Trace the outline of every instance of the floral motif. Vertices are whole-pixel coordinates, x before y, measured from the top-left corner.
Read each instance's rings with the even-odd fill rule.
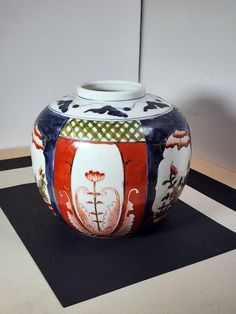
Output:
[[[173,134],[173,137],[180,138],[182,138],[188,134],[187,131],[180,131],[176,130]]]
[[[122,209],[120,201],[120,196],[117,190],[113,187],[104,187],[101,189],[97,189],[97,184],[105,178],[105,174],[101,172],[90,170],[84,174],[88,181],[92,182],[92,189],[85,186],[80,186],[76,189],[75,198],[75,210],[74,214],[71,204],[67,200],[68,218],[75,228],[91,235],[96,235],[105,236],[109,235],[118,236],[122,236],[130,232],[135,218],[133,203],[130,199],[131,192],[139,193],[139,191],[134,188],[129,191],[127,198],[127,203],[125,207],[125,213],[124,213],[122,226],[117,231],[116,229],[119,224],[122,215],[121,211]]]
[[[43,139],[43,138],[39,130],[37,125],[35,125],[33,129],[32,136],[32,142],[35,146],[37,149],[41,149],[44,150]]]
[[[42,167],[40,167],[38,173],[39,171],[39,176],[42,176],[43,175],[43,171]]]
[[[76,211],[77,216],[85,227],[91,234],[100,235],[106,235],[111,233],[114,229],[119,220],[120,206],[120,200],[119,193],[112,187],[103,188],[100,193],[96,191],[96,182],[93,182],[93,188],[91,192],[87,187],[81,186],[77,188],[75,197]],[[107,194],[114,199],[110,203],[104,202],[104,198]],[[83,194],[89,195],[88,201],[81,202],[81,198]]]
[[[172,207],[180,195],[185,184],[187,179],[187,174],[186,176],[182,176],[178,178],[178,174],[179,172],[177,168],[174,164],[173,161],[170,165],[170,172],[169,179],[165,180],[162,184],[163,186],[166,185],[168,190],[167,194],[161,199],[162,203],[160,207],[158,208],[157,212],[154,213],[154,222],[158,222],[161,218],[167,214],[169,208]]]
[[[178,149],[179,150],[183,147],[188,147],[188,146],[190,142],[190,138],[189,134],[187,130],[182,131],[176,130],[168,139],[166,142],[165,147],[168,148],[173,148],[176,146]]]
[[[175,176],[179,175],[178,174],[178,170],[176,166],[172,163],[171,162],[170,170],[171,174]]]
[[[46,176],[41,166],[38,171],[39,178],[37,179],[35,176],[35,180],[38,187],[40,193],[44,201],[56,217],[56,213],[54,211],[49,198],[47,191],[47,185]]]
[[[76,191],[75,199],[76,207],[76,212],[78,216],[85,225],[85,226],[91,233],[96,234],[106,234],[112,232],[112,229],[114,229],[114,222],[118,222],[120,207],[120,197],[118,192],[112,187],[106,187],[99,191],[97,189],[97,183],[105,178],[105,174],[101,172],[91,170],[85,173],[86,179],[92,183],[92,188],[91,190],[84,186],[79,186]],[[109,204],[105,204],[103,197],[107,197],[105,196],[109,194],[112,200]],[[86,202],[81,202],[82,193],[88,195]]]
[[[47,195],[46,190],[47,185],[46,181],[45,172],[44,174],[43,170],[41,166],[38,171],[39,177],[38,181],[37,179],[36,182],[39,189],[39,191],[43,199],[46,203],[50,203],[50,202]]]
[[[91,182],[97,182],[103,180],[105,178],[105,174],[97,171],[94,171],[90,170],[90,171],[85,173],[85,177]]]

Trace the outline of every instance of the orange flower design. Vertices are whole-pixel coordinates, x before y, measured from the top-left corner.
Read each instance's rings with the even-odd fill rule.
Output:
[[[39,175],[41,176],[43,174],[43,170],[41,166],[38,171]]]
[[[103,180],[105,178],[105,174],[97,171],[94,171],[90,170],[90,171],[85,173],[85,177],[91,182],[97,182]]]
[[[177,176],[178,174],[178,170],[174,164],[172,163],[170,167],[170,171],[172,175]]]
[[[178,150],[179,150],[183,147],[188,147],[188,146],[190,142],[190,136],[189,136],[187,131],[182,131],[176,130],[168,139],[165,146],[167,147],[165,148],[172,148],[176,146],[177,146]]]
[[[180,131],[176,130],[173,134],[173,137],[180,138],[182,138],[188,134],[187,131]]]
[[[32,143],[34,143],[34,144],[37,149],[42,149],[43,151],[44,147],[42,139],[43,138],[37,126],[34,126],[32,134]]]

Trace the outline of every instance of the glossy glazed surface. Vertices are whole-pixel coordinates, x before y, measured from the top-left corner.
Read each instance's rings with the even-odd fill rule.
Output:
[[[87,99],[83,98],[76,94],[72,95],[65,96],[61,99],[49,105],[50,109],[56,113],[61,114],[65,116],[77,119],[89,120],[116,121],[124,121],[136,119],[141,120],[148,118],[155,117],[167,113],[173,109],[173,105],[167,102],[161,98],[151,94],[147,94],[142,97],[133,99],[112,101],[102,100]]]
[[[69,225],[84,234],[105,237],[114,237],[127,236],[136,232],[144,225],[153,225],[165,216],[180,194],[185,184],[188,172],[191,155],[190,130],[185,119],[177,109],[157,96],[148,95],[139,99],[124,101],[99,103],[79,99],[76,95],[70,98],[64,98],[50,105],[40,114],[35,123],[32,138],[32,155],[33,167],[37,184],[44,200],[52,211]]]

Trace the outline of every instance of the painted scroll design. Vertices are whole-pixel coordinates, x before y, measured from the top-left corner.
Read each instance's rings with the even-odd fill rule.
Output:
[[[90,232],[82,225],[73,209],[73,207],[67,192],[61,189],[59,193],[60,197],[64,197],[66,198],[66,202],[65,204],[67,209],[66,213],[69,220],[72,226],[79,231],[86,234],[90,235]]]
[[[122,236],[130,233],[135,217],[133,204],[130,199],[131,194],[132,192],[139,193],[139,191],[134,188],[129,191],[125,208],[125,214],[121,226],[118,227],[122,216],[122,212],[119,193],[117,191],[114,187],[104,187],[99,192],[98,182],[103,180],[105,178],[105,174],[97,171],[90,171],[85,173],[85,177],[90,183],[90,187],[82,186],[77,187],[75,194],[75,208],[74,208],[66,191],[62,190],[59,193],[61,197],[66,197],[67,216],[71,224],[79,231],[90,235],[109,236]]]
[[[118,191],[113,187],[104,187],[99,192],[98,182],[104,180],[105,174],[101,172],[91,170],[85,173],[85,177],[90,183],[90,187],[83,186],[79,186],[76,190],[75,197],[75,203],[76,207],[75,210],[77,215],[80,220],[91,233],[98,235],[105,235],[109,234],[114,230],[118,223],[121,215],[120,204],[120,197]]]
[[[130,190],[128,194],[128,202],[127,200],[126,210],[123,223],[122,224],[122,225],[118,231],[114,233],[114,236],[124,236],[130,233],[134,222],[135,217],[134,210],[134,204],[131,202],[130,197],[131,193],[134,192],[137,194],[139,193],[139,190],[135,188],[134,188]]]

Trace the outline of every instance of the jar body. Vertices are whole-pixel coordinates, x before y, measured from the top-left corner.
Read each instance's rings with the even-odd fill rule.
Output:
[[[37,185],[44,200],[55,215],[63,219],[68,225],[84,234],[99,237],[121,237],[133,235],[146,225],[154,225],[164,217],[178,198],[185,184],[189,169],[191,154],[190,132],[187,122],[180,112],[173,106],[163,107],[164,101],[159,99],[160,108],[164,108],[167,112],[143,118],[127,118],[114,116],[110,119],[104,118],[99,120],[91,117],[87,119],[68,114],[69,107],[76,109],[78,104],[78,98],[59,100],[54,104],[63,114],[55,111],[53,106],[47,108],[40,114],[35,123],[32,135],[32,162]],[[143,108],[147,107],[152,108],[159,102],[153,101],[143,99]],[[124,114],[132,109],[131,105],[122,110],[115,108],[115,115],[117,110]],[[92,110],[104,108],[104,104],[93,104]]]

